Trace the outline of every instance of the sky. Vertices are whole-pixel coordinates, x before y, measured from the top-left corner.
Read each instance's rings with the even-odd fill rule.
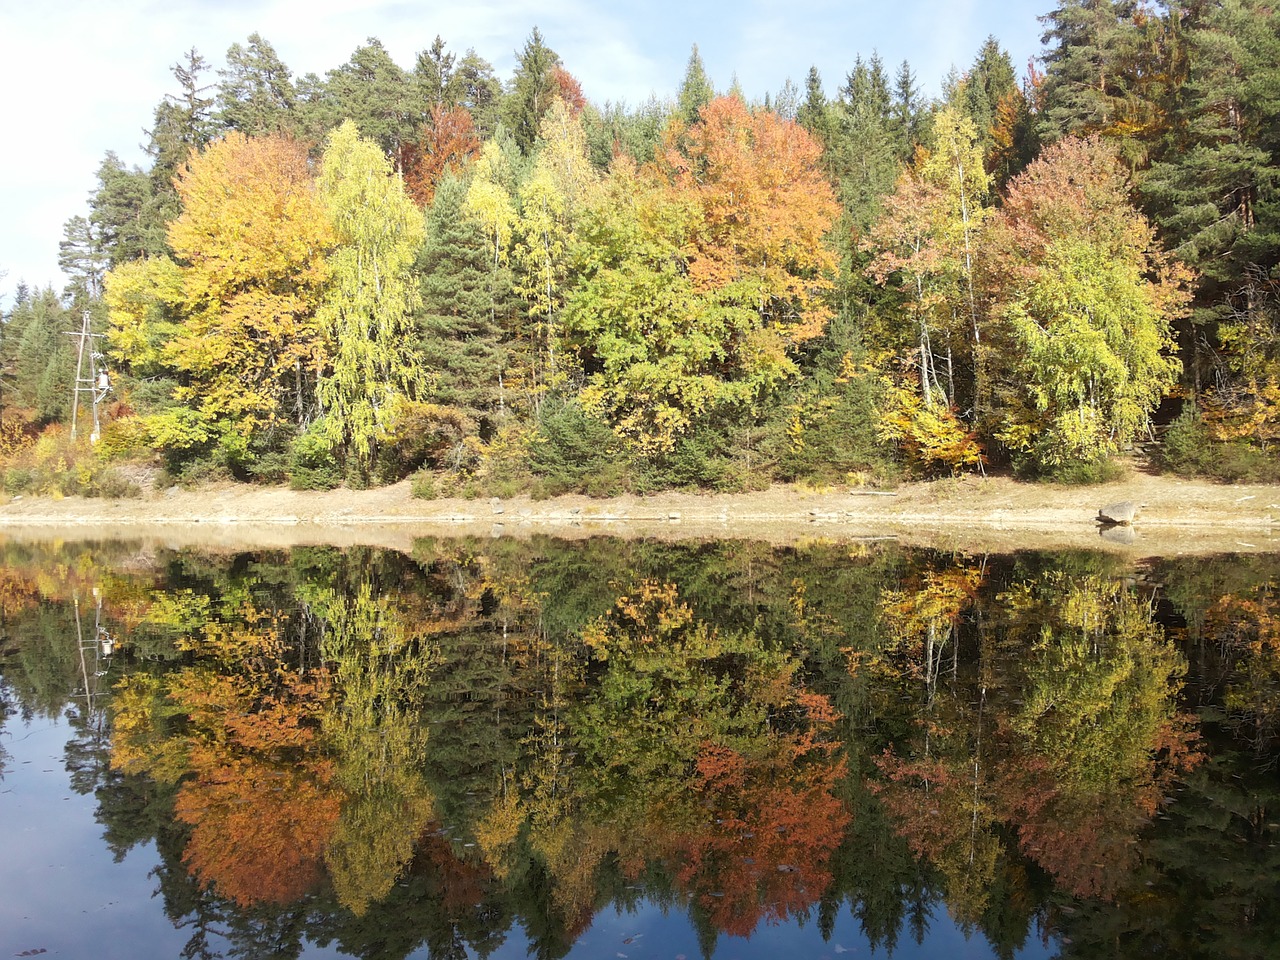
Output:
[[[62,289],[57,253],[63,225],[71,216],[84,215],[103,154],[112,149],[127,163],[147,166],[141,145],[156,103],[177,88],[170,69],[194,46],[217,70],[229,46],[258,31],[296,75],[323,74],[343,63],[366,38],[377,37],[406,70],[438,34],[455,53],[474,48],[506,81],[514,69],[516,53],[535,24],[593,102],[622,101],[632,104],[675,94],[695,42],[717,89],[728,89],[735,74],[749,100],[777,92],[788,78],[802,88],[810,65],[817,66],[832,96],[858,56],[878,52],[891,70],[907,58],[926,93],[936,95],[950,67],[966,68],[987,36],[995,35],[1019,69],[1040,52],[1040,16],[1056,6],[1051,0],[743,0],[734,3],[661,0],[604,3],[590,0],[463,0],[215,0],[0,0],[0,275],[0,303],[7,304],[18,281]]]

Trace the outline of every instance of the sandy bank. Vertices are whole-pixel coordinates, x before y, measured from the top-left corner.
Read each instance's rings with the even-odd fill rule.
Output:
[[[145,538],[184,546],[263,547],[321,543],[379,545],[405,549],[422,536],[528,536],[543,534],[573,538],[602,535],[672,539],[733,537],[790,543],[816,538],[844,539],[893,538],[909,544],[976,551],[1081,548],[1120,550],[1141,555],[1280,550],[1280,486],[1233,486],[1136,473],[1124,481],[1093,487],[1063,487],[975,477],[904,485],[890,493],[866,491],[817,491],[782,485],[760,493],[721,495],[676,494],[597,500],[574,496],[545,500],[415,500],[407,482],[373,490],[308,492],[230,484],[187,490],[172,488],[132,500],[17,498],[0,506],[0,535],[22,538]],[[1103,504],[1129,499],[1145,505],[1133,531],[1118,530],[1102,537],[1093,516]]]

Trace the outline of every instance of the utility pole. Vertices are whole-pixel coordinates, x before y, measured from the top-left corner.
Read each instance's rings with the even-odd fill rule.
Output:
[[[96,443],[100,437],[99,404],[106,396],[110,389],[109,377],[104,366],[100,369],[99,362],[105,359],[96,348],[94,341],[104,336],[91,331],[89,310],[85,309],[82,316],[82,326],[80,331],[68,331],[67,335],[78,339],[76,372],[73,389],[73,401],[71,431],[71,440],[77,439],[78,415],[81,393],[87,393],[91,402],[93,422],[91,442]]]

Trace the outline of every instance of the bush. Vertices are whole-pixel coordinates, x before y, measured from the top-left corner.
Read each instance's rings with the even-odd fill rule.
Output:
[[[1109,458],[1103,458],[1093,461],[1067,463],[1048,468],[1043,468],[1035,477],[1044,481],[1076,486],[1099,485],[1123,480],[1129,472],[1125,465]]]
[[[538,422],[538,433],[531,439],[529,457],[531,469],[539,479],[534,491],[535,495],[553,496],[563,493],[593,490],[592,496],[611,496],[625,491],[627,454],[620,439],[606,422],[588,413],[577,403],[553,399],[544,403]]]
[[[1188,403],[1165,432],[1158,455],[1161,466],[1174,473],[1185,476],[1199,476],[1227,482],[1280,482],[1280,465],[1274,456],[1244,440],[1215,441],[1200,411],[1194,404]]]
[[[334,456],[331,441],[326,437],[318,424],[312,424],[306,431],[294,438],[290,445],[288,467],[290,488],[296,490],[327,490],[340,486],[343,479],[342,471]]]
[[[1213,442],[1198,408],[1192,403],[1186,403],[1179,415],[1167,428],[1158,455],[1158,460],[1164,468],[1181,475],[1209,475],[1213,472],[1214,458]]]
[[[414,498],[428,500],[435,500],[439,495],[437,491],[436,478],[432,471],[424,468],[413,474],[410,479],[411,494]]]
[[[5,493],[22,494],[120,498],[141,495],[141,487],[105,464],[96,449],[84,435],[73,442],[67,430],[60,425],[52,425],[31,442],[9,448],[8,462],[0,475]]]

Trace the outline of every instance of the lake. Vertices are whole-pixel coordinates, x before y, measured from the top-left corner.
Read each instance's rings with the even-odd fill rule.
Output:
[[[604,538],[421,539],[411,551],[321,547],[235,552],[125,543],[0,543],[0,954],[108,958],[558,958],[1273,957],[1280,937],[1280,557],[1267,554],[1145,559],[1085,551],[987,555],[906,549],[891,542],[814,542],[785,548],[748,541],[670,543]]]

